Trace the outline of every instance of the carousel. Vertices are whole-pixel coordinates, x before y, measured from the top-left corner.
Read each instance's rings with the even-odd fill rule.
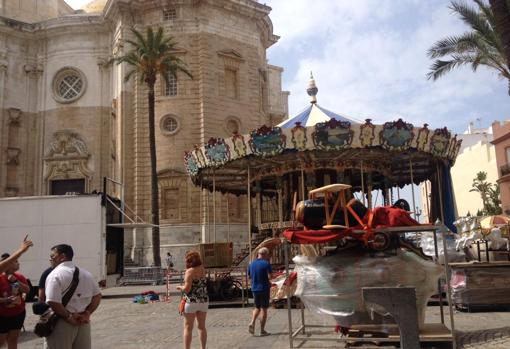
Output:
[[[400,189],[409,184],[417,185],[427,180],[431,182],[430,204],[428,222],[440,219],[454,232],[454,205],[450,170],[460,149],[461,141],[446,128],[429,128],[428,123],[418,127],[401,119],[378,125],[367,119],[363,122],[327,110],[317,103],[318,89],[312,76],[307,91],[311,98],[311,104],[297,115],[273,127],[264,125],[248,134],[235,134],[229,138],[212,138],[205,144],[185,153],[185,167],[194,184],[213,193],[217,192],[248,196],[248,224],[262,230],[271,230],[274,235],[294,225],[292,214],[295,202],[305,200],[311,190],[328,184],[341,183],[352,186],[347,196],[356,197],[369,209],[373,208],[376,200],[387,206],[400,198]],[[412,195],[411,212],[416,209],[414,185],[410,185]],[[252,234],[247,234],[250,240]]]
[[[372,319],[363,302],[361,289],[375,286],[394,287],[411,284],[416,295],[416,331],[424,326],[424,314],[427,302],[431,295],[437,293],[443,268],[405,243],[401,236],[409,232],[434,232],[435,261],[439,258],[436,232],[440,233],[445,241],[446,226],[451,231],[455,231],[453,193],[450,172],[462,142],[446,128],[429,128],[428,124],[417,126],[400,119],[375,125],[370,118],[363,121],[329,111],[317,103],[318,89],[312,76],[307,91],[311,99],[310,105],[297,115],[275,126],[263,126],[244,135],[236,134],[228,138],[213,138],[185,154],[185,167],[194,184],[213,193],[219,192],[247,196],[249,255],[253,257],[252,230],[264,231],[280,244],[283,240],[286,270],[285,279],[289,279],[289,245],[326,243],[333,240],[342,241],[329,256],[311,255],[294,257],[298,283],[296,293],[309,310],[333,316],[338,327],[350,329],[355,324],[376,322],[382,332],[388,332],[395,319]],[[416,219],[414,186],[430,180],[429,222],[438,223],[422,225]],[[453,314],[450,306],[450,331],[444,325],[443,311],[441,306],[441,325],[432,338],[437,341],[447,338],[455,344]],[[393,206],[405,219],[394,225],[388,223],[389,211],[376,211],[375,202],[380,202],[385,207]],[[286,292],[289,308],[289,347],[305,331],[304,314],[302,326],[293,332],[290,308],[290,292],[288,287]],[[413,202],[395,206],[394,201],[400,201],[400,189],[410,184]],[[373,243],[378,232],[390,237],[381,246]],[[372,225],[372,219],[378,215],[385,222]],[[347,286],[342,278],[347,275],[352,281]],[[447,262],[444,272],[449,275]]]

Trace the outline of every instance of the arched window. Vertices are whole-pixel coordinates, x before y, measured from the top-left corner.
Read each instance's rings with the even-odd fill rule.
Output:
[[[165,95],[168,96],[176,96],[177,94],[177,80],[173,74],[169,73],[167,79],[165,83]]]

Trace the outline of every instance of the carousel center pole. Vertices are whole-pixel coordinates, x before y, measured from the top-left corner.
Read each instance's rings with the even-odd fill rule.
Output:
[[[252,250],[252,242],[251,221],[251,187],[250,168],[248,164],[247,173],[247,195],[248,223],[248,230],[249,258],[249,262],[251,262]]]

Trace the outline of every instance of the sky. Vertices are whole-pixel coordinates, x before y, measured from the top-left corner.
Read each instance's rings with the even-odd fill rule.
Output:
[[[320,105],[339,114],[351,116],[359,120],[370,118],[377,124],[402,118],[418,127],[427,122],[431,128],[447,127],[455,133],[463,133],[470,121],[477,127],[488,127],[493,121],[510,119],[510,97],[508,93],[508,82],[500,78],[496,72],[482,67],[474,74],[469,66],[456,70],[436,81],[428,80],[426,75],[432,62],[426,55],[427,50],[438,40],[450,35],[460,34],[468,30],[461,20],[449,9],[450,0],[259,0],[272,8],[270,16],[275,34],[282,38],[268,50],[269,63],[283,67],[283,88],[289,92],[289,113],[293,117],[310,104],[306,91],[311,70],[319,90],[317,97]],[[90,0],[66,0],[70,5],[78,9]]]
[[[289,112],[291,117],[307,107],[309,99],[305,91],[312,71],[319,89],[318,103],[329,110],[361,120],[371,118],[377,123],[395,120],[400,117],[420,127],[425,121],[433,127],[447,127],[457,134],[465,131],[469,122],[474,122],[475,127],[486,127],[496,120],[510,119],[510,97],[508,93],[508,83],[498,77],[497,73],[482,67],[475,73],[467,66],[448,74],[436,81],[427,80],[426,75],[432,62],[426,55],[427,50],[438,40],[448,35],[459,34],[468,29],[448,8],[450,1],[444,0],[355,0],[259,0],[272,8],[271,17],[275,34],[282,38],[268,50],[269,63],[283,67],[283,88],[289,92]],[[66,0],[72,7],[79,8],[90,0]]]

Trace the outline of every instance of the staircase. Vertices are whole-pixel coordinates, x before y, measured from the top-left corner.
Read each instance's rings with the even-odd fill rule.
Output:
[[[244,248],[242,248],[240,252],[236,254],[236,255],[233,260],[232,265],[233,266],[238,266],[249,256],[250,252],[249,244],[246,244]],[[254,239],[253,237],[251,243],[251,247],[252,251],[263,241],[269,236],[265,233],[258,232]]]
[[[127,256],[124,256],[124,268],[138,267],[139,265],[132,260],[131,257]]]

